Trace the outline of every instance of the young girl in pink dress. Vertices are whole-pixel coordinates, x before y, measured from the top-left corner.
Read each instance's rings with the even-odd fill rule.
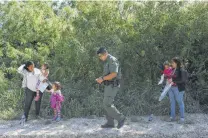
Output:
[[[61,84],[58,82],[54,82],[52,86],[52,89],[48,91],[49,93],[50,91],[51,95],[50,99],[51,107],[54,111],[54,114],[53,121],[60,121],[61,119],[61,104],[64,100],[64,97],[61,92]]]

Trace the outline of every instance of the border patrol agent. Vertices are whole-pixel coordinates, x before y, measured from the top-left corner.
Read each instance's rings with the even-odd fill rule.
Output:
[[[100,60],[104,62],[104,71],[103,76],[96,79],[97,83],[102,84],[103,82],[105,86],[104,89],[104,98],[103,103],[106,114],[107,123],[101,126],[103,128],[113,128],[114,126],[114,120],[117,120],[118,122],[117,128],[119,129],[119,128],[123,127],[124,123],[126,119],[124,115],[119,112],[116,108],[113,103],[116,95],[119,90],[120,86],[120,82],[119,81],[121,78],[121,73],[118,60],[116,58],[109,54],[105,48],[101,48],[97,51],[98,57],[99,55]]]

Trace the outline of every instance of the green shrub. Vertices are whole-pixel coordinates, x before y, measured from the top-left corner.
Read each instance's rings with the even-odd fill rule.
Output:
[[[0,31],[0,61],[1,65],[0,69],[1,73],[0,88],[1,118],[11,118],[11,116],[22,112],[22,101],[24,93],[21,89],[21,77],[17,74],[16,69],[27,60],[33,60],[38,68],[44,62],[50,63],[50,74],[49,79],[52,81],[59,81],[64,85],[62,90],[66,99],[63,105],[63,115],[67,117],[75,117],[86,116],[94,114],[99,116],[103,115],[102,101],[103,95],[103,86],[94,85],[96,77],[102,76],[102,65],[99,61],[96,55],[96,50],[102,46],[106,47],[110,53],[119,59],[122,69],[122,87],[116,99],[115,104],[124,114],[129,115],[135,114],[139,115],[152,113],[159,114],[168,114],[169,110],[169,102],[168,97],[159,103],[158,99],[161,87],[156,85],[160,75],[158,65],[175,56],[179,56],[185,60],[189,60],[188,70],[191,76],[187,89],[185,97],[185,101],[187,112],[197,112],[207,107],[207,74],[208,63],[207,58],[208,14],[208,5],[204,2],[196,2],[192,3],[182,2],[84,2],[62,3],[61,6],[54,8],[57,3],[45,2],[29,2],[7,2],[0,5],[1,11],[0,24],[2,24]],[[42,113],[44,117],[52,114],[49,101],[49,94],[44,93],[42,107]]]

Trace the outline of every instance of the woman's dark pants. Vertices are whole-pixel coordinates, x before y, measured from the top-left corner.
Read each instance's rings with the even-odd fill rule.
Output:
[[[26,93],[25,100],[24,113],[27,120],[31,106],[33,100],[36,95],[36,92],[34,92],[27,88],[25,88],[25,95]],[[41,101],[43,93],[41,91],[39,94],[40,98],[37,102],[36,100],[35,103],[36,116],[38,116],[40,112]]]

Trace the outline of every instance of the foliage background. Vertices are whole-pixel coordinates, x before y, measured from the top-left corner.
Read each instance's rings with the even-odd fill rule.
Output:
[[[103,86],[95,85],[95,78],[102,74],[102,65],[96,56],[96,50],[102,46],[106,47],[110,53],[118,58],[121,64],[123,77],[121,89],[115,101],[116,106],[126,115],[140,115],[152,113],[160,115],[169,113],[169,103],[168,98],[159,103],[158,98],[160,94],[160,86],[156,86],[160,76],[158,65],[175,56],[179,56],[188,62],[187,70],[190,72],[190,79],[185,96],[186,112],[197,112],[206,111],[208,102],[208,90],[207,86],[208,78],[208,61],[207,57],[208,49],[208,3],[204,2],[132,2],[77,2],[73,1],[63,2],[4,2],[0,4],[0,88],[0,118],[9,119],[22,113],[22,103],[24,94],[21,88],[21,77],[16,70],[23,63],[28,60],[33,60],[38,68],[44,62],[50,63],[50,81],[60,81],[63,85],[62,91],[66,98],[63,107],[63,117],[77,117],[93,115],[103,116],[103,111],[102,104]],[[45,93],[42,105],[42,115],[46,117],[52,114],[49,104],[49,94]]]

